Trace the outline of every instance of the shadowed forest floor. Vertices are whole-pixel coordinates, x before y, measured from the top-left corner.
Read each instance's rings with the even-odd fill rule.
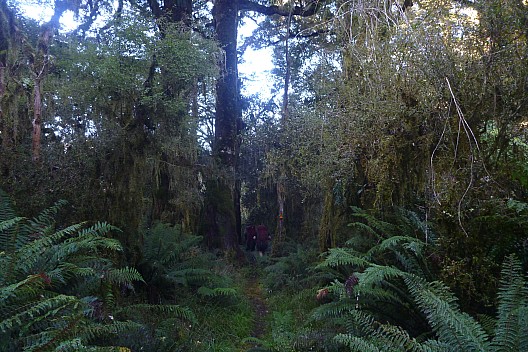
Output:
[[[265,297],[265,293],[263,289],[259,272],[259,265],[252,259],[249,264],[252,268],[252,271],[248,274],[244,289],[244,293],[250,302],[254,312],[254,317],[253,326],[251,334],[251,338],[264,339],[268,332],[269,325],[268,322],[269,307]],[[242,351],[249,351],[253,352],[262,351],[266,351],[266,349],[262,348],[260,344],[256,342],[248,342],[243,347]]]

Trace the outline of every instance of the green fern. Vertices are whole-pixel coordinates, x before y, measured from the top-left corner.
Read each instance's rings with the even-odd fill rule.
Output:
[[[482,325],[469,315],[460,311],[456,298],[443,283],[437,281],[427,282],[423,277],[392,267],[372,264],[359,274],[359,282],[354,292],[361,293],[360,304],[347,294],[344,283],[334,282],[329,288],[339,300],[315,308],[312,317],[317,320],[333,319],[337,324],[346,327],[347,333],[337,334],[335,340],[353,351],[484,351],[520,351],[527,350],[528,295],[525,278],[523,276],[520,262],[514,255],[505,259],[503,266],[499,299],[498,317],[492,341]],[[371,290],[376,286],[383,291],[401,291],[402,280],[408,293],[427,321],[435,338],[425,340],[412,337],[404,328],[393,324],[381,323],[379,319],[386,320],[386,316],[379,315],[380,311],[372,311],[369,304],[365,305],[365,301],[372,299]],[[401,302],[401,308],[409,302]],[[377,305],[384,301],[378,298]]]
[[[350,269],[357,267],[362,268],[368,266],[370,262],[361,254],[349,248],[337,247],[339,248],[331,248],[328,253],[323,262],[317,266],[317,268],[332,267],[332,268],[346,266],[350,266]]]
[[[499,293],[498,318],[494,337],[492,343],[496,350],[511,351],[519,351],[528,350],[528,323],[526,325],[528,304],[528,290],[520,262],[513,254],[506,258],[502,268]]]
[[[385,226],[384,222],[376,222],[366,213],[360,215],[367,223],[361,223],[360,228],[385,238],[378,242],[373,242],[370,249],[363,253],[351,248],[336,248],[330,250],[318,269],[331,268],[336,271],[334,282],[327,287],[333,295],[333,301],[320,306],[313,311],[312,318],[319,321],[331,321],[338,327],[345,327],[345,333],[337,334],[334,339],[353,351],[516,351],[528,350],[528,290],[520,262],[515,256],[507,257],[503,265],[499,295],[498,319],[484,319],[482,325],[472,317],[460,310],[456,298],[442,282],[429,280],[433,276],[426,258],[426,253],[432,249],[433,241],[426,243],[417,237],[394,233],[379,234],[380,229],[405,231],[423,236],[425,231],[431,233],[427,225],[417,226],[422,222],[410,213],[403,212],[408,220],[403,219],[398,226]],[[349,284],[352,272],[358,280]],[[423,322],[416,330],[416,321]],[[414,325],[406,326],[410,320]],[[356,242],[349,240],[348,245]]]
[[[177,305],[171,305],[167,304],[161,305],[139,304],[136,304],[128,306],[119,309],[115,314],[122,314],[126,317],[131,318],[139,312],[143,315],[168,316],[183,319],[189,322],[195,323],[197,322],[195,314],[188,307],[184,307]]]
[[[51,350],[58,348],[74,350],[80,346],[88,347],[90,340],[82,334],[89,326],[96,324],[93,318],[101,319],[100,313],[94,312],[94,304],[102,303],[101,298],[93,298],[99,293],[104,292],[104,288],[119,284],[127,284],[143,280],[137,271],[129,268],[119,269],[113,267],[112,261],[101,255],[123,250],[121,245],[116,241],[105,236],[117,228],[102,222],[89,227],[83,223],[75,224],[56,231],[54,218],[65,202],[59,202],[32,219],[14,217],[14,212],[9,210],[11,202],[0,192],[0,207],[3,217],[13,216],[0,222],[0,331],[0,337],[10,340],[9,344],[0,346],[7,351],[22,350]]]
[[[104,277],[107,281],[113,284],[126,284],[138,281],[144,282],[144,281],[141,275],[135,268],[126,267],[124,268],[112,268],[107,271]]]
[[[351,207],[354,212],[354,216],[360,219],[362,219],[366,222],[365,226],[360,226],[364,223],[358,221],[352,223],[348,225],[353,228],[356,227],[361,228],[365,230],[376,237],[381,238],[385,238],[390,236],[395,233],[398,233],[400,230],[398,226],[392,223],[381,220],[364,210],[358,207],[353,206]]]
[[[347,334],[339,334],[334,338],[337,342],[349,348],[350,351],[365,352],[379,352],[383,350],[378,347],[372,342],[360,337]]]
[[[12,203],[12,202],[9,196],[1,188],[0,190],[0,222],[11,219],[16,217]]]
[[[210,288],[203,286],[198,289],[197,293],[203,296],[208,297],[237,297],[238,293],[236,289],[232,288],[224,288],[220,287],[214,288]]]
[[[484,330],[477,321],[465,313],[461,312],[456,304],[456,298],[451,294],[446,286],[440,282],[435,282],[427,283],[422,279],[412,275],[406,275],[405,281],[411,293],[427,319],[432,329],[438,336],[439,341],[448,345],[455,350],[466,351],[486,351],[490,350],[490,345],[488,341],[488,336]]]

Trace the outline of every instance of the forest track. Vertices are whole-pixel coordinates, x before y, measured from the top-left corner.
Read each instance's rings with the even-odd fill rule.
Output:
[[[266,335],[268,331],[268,321],[267,316],[269,313],[268,305],[266,301],[260,280],[260,276],[258,272],[258,264],[252,263],[251,265],[254,270],[248,277],[244,291],[246,296],[250,302],[254,312],[254,317],[253,328],[250,336],[257,339],[263,339]],[[243,351],[260,351],[259,347],[262,347],[257,343],[250,342],[245,344]]]

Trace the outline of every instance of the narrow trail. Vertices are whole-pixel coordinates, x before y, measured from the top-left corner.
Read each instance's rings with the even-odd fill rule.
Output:
[[[253,324],[253,328],[251,333],[251,337],[260,339],[264,338],[267,333],[268,326],[267,321],[267,316],[269,312],[268,306],[266,302],[260,281],[260,275],[256,272],[252,272],[248,278],[244,292],[250,301],[253,308],[255,317]],[[243,351],[261,351],[258,344],[252,343],[247,343],[244,347]],[[256,268],[256,263],[250,264]]]
[[[267,305],[263,296],[262,288],[260,284],[258,276],[253,276],[248,283],[248,285],[246,288],[246,294],[249,298],[252,304],[253,308],[255,312],[255,318],[254,325],[251,337],[261,338],[265,335],[267,327],[266,318],[268,313],[268,309]]]

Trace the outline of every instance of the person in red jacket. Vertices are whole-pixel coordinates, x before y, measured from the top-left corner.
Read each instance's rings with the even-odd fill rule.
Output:
[[[256,245],[257,249],[259,252],[260,256],[263,256],[266,251],[268,247],[268,244],[271,239],[271,235],[270,235],[266,226],[264,225],[258,225],[256,228],[256,234],[257,232],[256,241]]]

